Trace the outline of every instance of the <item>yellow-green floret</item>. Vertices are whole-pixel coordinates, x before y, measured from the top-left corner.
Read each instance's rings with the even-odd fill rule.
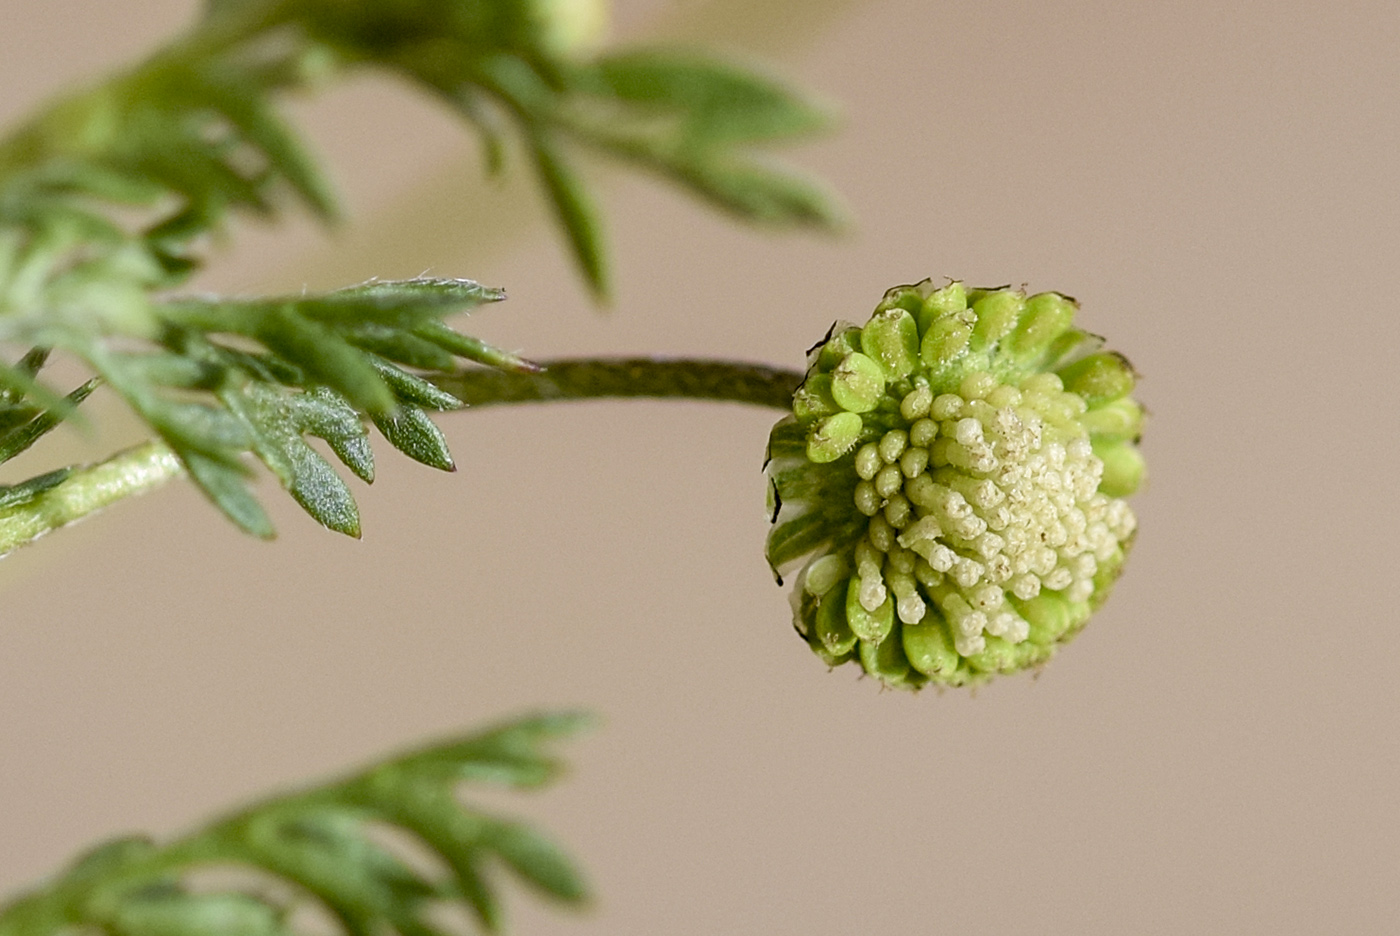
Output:
[[[774,522],[766,552],[776,572],[800,566],[793,598],[797,631],[831,666],[852,660],[887,685],[913,689],[929,683],[963,685],[1042,663],[1081,628],[1115,581],[1134,534],[1136,519],[1123,498],[1138,488],[1145,470],[1137,447],[1144,411],[1131,397],[1137,375],[1121,354],[1100,351],[1102,340],[1072,326],[1077,303],[1055,292],[1030,295],[1015,289],[969,289],[957,281],[938,289],[929,281],[890,290],[863,327],[839,322],[810,353],[807,377],[794,395],[793,414],[773,427],[767,464]]]

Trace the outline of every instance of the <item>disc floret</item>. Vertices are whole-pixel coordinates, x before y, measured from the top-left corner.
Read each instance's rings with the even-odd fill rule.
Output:
[[[831,665],[853,660],[888,685],[915,688],[930,682],[959,685],[1040,664],[1079,629],[1107,594],[1133,538],[1136,519],[1124,500],[1141,482],[1144,467],[1136,446],[1144,412],[1130,396],[1137,376],[1122,355],[1099,351],[1100,340],[1073,327],[1076,302],[1055,292],[1031,296],[1015,289],[968,289],[957,281],[938,289],[929,281],[890,290],[863,328],[840,322],[810,353],[807,377],[794,396],[793,415],[774,427],[768,472],[776,509],[767,554],[775,570],[801,565],[794,597],[797,630]]]

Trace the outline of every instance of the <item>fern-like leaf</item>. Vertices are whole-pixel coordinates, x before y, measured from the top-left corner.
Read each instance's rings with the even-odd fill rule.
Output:
[[[587,900],[588,890],[575,866],[551,840],[522,823],[467,806],[457,795],[462,784],[486,782],[520,788],[539,786],[557,777],[561,766],[545,749],[550,742],[577,732],[589,720],[573,713],[528,717],[473,736],[412,752],[325,786],[264,801],[163,846],[139,836],[120,837],[90,851],[56,879],[0,908],[0,936],[53,936],[72,929],[88,929],[113,936],[301,936],[304,924],[295,911],[306,899],[320,905],[348,936],[444,936],[435,914],[444,903],[468,909],[486,931],[498,930],[502,921],[496,878],[503,867],[542,895],[570,906]],[[235,867],[263,876],[245,887],[211,890],[190,881],[194,872]],[[410,842],[414,858],[402,850]]]
[[[599,212],[570,153],[579,144],[637,163],[748,219],[824,227],[836,214],[821,189],[760,159],[757,150],[821,128],[825,115],[773,81],[690,54],[643,51],[592,58],[576,43],[578,5],[526,0],[209,0],[199,24],[165,50],[97,88],[59,100],[0,143],[0,342],[54,348],[76,357],[131,406],[170,447],[211,500],[248,532],[271,536],[272,526],[250,490],[245,454],[253,453],[312,516],[332,529],[358,536],[358,514],[348,487],[305,438],[317,435],[361,479],[373,477],[373,461],[356,422],[371,421],[395,447],[433,468],[453,467],[443,436],[427,415],[458,403],[413,374],[442,377],[463,361],[516,371],[531,371],[529,362],[450,329],[443,317],[503,297],[466,279],[371,283],[322,295],[252,300],[171,297],[171,291],[204,263],[208,243],[236,212],[274,219],[291,202],[326,220],[337,216],[333,191],[304,144],[279,112],[280,97],[349,70],[372,67],[397,74],[449,103],[482,132],[493,164],[501,161],[503,127],[518,130],[587,282],[600,297],[608,290],[606,251]],[[26,448],[79,403],[37,380],[38,359],[0,367],[0,462]]]

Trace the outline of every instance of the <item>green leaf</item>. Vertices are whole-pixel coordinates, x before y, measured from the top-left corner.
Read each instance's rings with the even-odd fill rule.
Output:
[[[133,159],[133,168],[185,197],[191,205],[201,210],[218,212],[225,204],[238,205],[259,215],[268,215],[273,211],[257,180],[247,178],[224,160],[219,148],[196,138],[162,134],[159,147],[141,148]]]
[[[342,327],[337,328],[338,333],[353,345],[392,361],[425,370],[446,371],[455,367],[456,360],[452,354],[438,345],[398,328],[372,323]]]
[[[572,905],[587,897],[580,873],[551,841],[519,821],[484,815],[457,798],[463,767],[507,753],[517,760],[553,763],[541,746],[579,725],[578,715],[546,715],[509,723],[493,730],[395,757],[340,781],[256,804],[162,847],[138,838],[119,839],[89,852],[60,877],[0,908],[0,934],[7,936],[54,936],[69,929],[129,936],[289,936],[299,902],[314,900],[334,916],[349,936],[448,936],[432,922],[442,904],[473,912],[487,929],[499,929],[503,913],[490,866],[500,861],[541,893]],[[196,889],[190,875],[231,866],[258,872],[257,884],[229,884],[204,876]],[[411,841],[427,862],[404,859],[388,844]],[[434,864],[449,873],[433,873]]]
[[[197,87],[189,89],[195,102],[210,103],[265,155],[271,167],[281,174],[314,212],[325,219],[333,219],[338,215],[337,200],[326,179],[297,138],[281,120],[268,103],[263,90],[247,80],[228,73],[219,74],[210,69],[194,70],[191,76],[202,78]]]
[[[519,373],[538,373],[542,370],[538,365],[514,354],[491,346],[471,336],[460,333],[439,322],[433,322],[421,326],[415,331],[416,335],[434,343],[453,354],[480,364]]]
[[[370,361],[401,403],[405,403],[437,411],[449,411],[461,409],[465,405],[458,398],[423,379],[408,373],[390,363],[371,357]]]
[[[24,504],[60,484],[71,475],[73,469],[65,467],[29,479],[16,485],[0,486],[0,510],[4,510]]]
[[[0,464],[8,461],[29,448],[40,438],[58,426],[63,418],[50,409],[41,413],[28,422],[18,427],[0,434]],[[75,407],[85,400],[100,382],[95,378],[88,381],[70,393],[66,398],[71,408]]]
[[[779,226],[806,226],[820,228],[840,228],[844,221],[829,192],[813,181],[795,173],[752,164],[728,165],[718,163],[677,161],[671,165],[679,181],[707,200],[743,218]]]
[[[553,138],[537,129],[529,138],[530,153],[557,217],[565,231],[577,263],[595,297],[605,299],[609,292],[607,267],[597,211],[582,182],[561,158]]]
[[[255,386],[221,392],[221,400],[248,426],[254,450],[292,496],[312,517],[327,528],[358,538],[361,532],[358,509],[352,494],[332,467],[302,439],[302,432],[276,392]]]
[[[408,328],[438,318],[449,312],[468,311],[485,303],[498,302],[505,298],[504,292],[467,279],[420,278],[392,281],[373,280],[317,296],[284,300],[308,318],[328,324],[343,322],[370,322]]]
[[[378,918],[397,924],[413,919],[417,900],[437,890],[365,835],[362,823],[356,816],[344,810],[322,807],[285,814],[275,810],[252,818],[239,829],[239,836],[229,843],[235,854],[290,879],[315,896],[331,910],[351,934],[374,936]]]
[[[405,756],[400,762],[408,770],[428,772],[451,781],[487,782],[510,787],[525,788],[541,786],[557,778],[563,765],[539,752],[542,745],[559,739],[571,737],[595,724],[594,717],[582,712],[553,712],[522,718],[454,744],[441,745]]]
[[[644,114],[672,114],[681,121],[682,145],[699,148],[726,146],[735,143],[768,142],[810,135],[829,127],[830,117],[776,81],[707,57],[679,50],[636,49],[605,56],[593,63],[600,91],[618,100],[634,104]]]
[[[342,462],[367,483],[373,481],[375,468],[373,455],[361,416],[340,397],[325,388],[319,388],[306,392],[289,396],[286,403],[296,422],[306,433],[323,439]]]
[[[524,880],[533,885],[543,893],[563,902],[572,903],[587,899],[589,892],[587,886],[577,872],[571,860],[552,842],[522,823],[493,820],[487,823],[482,833],[482,841],[485,846],[498,855]]]
[[[153,841],[145,835],[123,835],[97,844],[75,858],[66,872],[67,876],[75,878],[98,877],[123,867],[134,860],[149,856],[154,849]]]
[[[371,415],[373,422],[389,443],[412,459],[428,466],[445,471],[456,471],[443,433],[420,408],[407,403],[401,403],[396,412],[385,415]]]
[[[129,205],[150,205],[166,193],[162,187],[145,178],[117,171],[106,165],[79,157],[61,156],[38,168],[34,175],[35,184],[53,192],[80,194],[103,200]]]
[[[36,379],[34,373],[29,371],[27,363],[23,361],[18,365],[10,365],[0,362],[0,391],[4,392],[8,399],[16,402],[27,398],[55,414],[60,420],[73,416],[73,405],[69,400],[50,389]]]
[[[305,370],[315,379],[342,394],[355,406],[372,413],[385,414],[394,408],[394,399],[384,382],[362,354],[325,326],[303,318],[287,307],[268,311],[261,319],[256,329],[256,337],[273,351]]]
[[[199,487],[233,522],[246,532],[263,539],[273,539],[275,531],[265,513],[246,487],[246,473],[193,450],[176,447],[176,451]]]
[[[123,936],[280,936],[289,932],[284,926],[279,912],[267,903],[244,894],[219,894],[197,895],[178,893],[143,894],[123,902],[108,923],[113,933]]]

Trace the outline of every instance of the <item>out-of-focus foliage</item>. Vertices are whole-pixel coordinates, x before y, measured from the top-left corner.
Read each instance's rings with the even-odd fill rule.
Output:
[[[576,145],[590,145],[667,177],[751,221],[823,226],[835,220],[831,203],[815,184],[765,163],[754,150],[821,128],[822,114],[773,81],[689,53],[635,52],[591,55],[585,41],[600,17],[598,3],[555,0],[218,0],[186,35],[126,74],[52,104],[0,144],[0,341],[37,349],[15,365],[0,364],[0,462],[25,449],[93,389],[90,382],[65,399],[35,378],[50,348],[76,356],[127,402],[176,453],[202,490],[245,530],[269,536],[272,527],[249,489],[244,453],[255,453],[317,521],[355,535],[359,517],[344,481],[304,440],[322,437],[352,472],[368,480],[373,470],[362,423],[371,420],[396,447],[427,464],[450,469],[450,456],[425,412],[458,405],[416,375],[452,372],[457,358],[516,369],[529,366],[444,326],[442,317],[501,296],[466,280],[372,283],[330,294],[247,301],[174,297],[171,293],[207,260],[209,242],[236,213],[273,218],[293,199],[325,220],[337,214],[332,188],[298,136],[278,113],[278,98],[359,68],[386,69],[441,98],[479,129],[494,167],[506,159],[508,128],[535,167],[589,284],[600,296],[606,291],[607,265],[594,202],[569,158]],[[54,474],[0,493],[0,510],[53,481]]]
[[[577,731],[587,720],[575,714],[555,714],[522,719],[479,734],[400,756],[336,783],[262,802],[163,846],[143,836],[120,837],[90,850],[55,879],[0,908],[0,936],[51,936],[76,929],[111,936],[294,936],[325,931],[314,918],[296,912],[309,901],[320,905],[348,936],[446,936],[441,909],[455,906],[467,910],[486,931],[496,931],[503,921],[494,873],[503,866],[543,896],[573,906],[587,900],[587,888],[572,863],[551,841],[521,822],[480,811],[459,801],[456,788],[468,783],[534,789],[558,776],[562,766],[543,751],[544,744]],[[212,887],[190,880],[193,873],[212,869],[252,872],[245,887]]]

